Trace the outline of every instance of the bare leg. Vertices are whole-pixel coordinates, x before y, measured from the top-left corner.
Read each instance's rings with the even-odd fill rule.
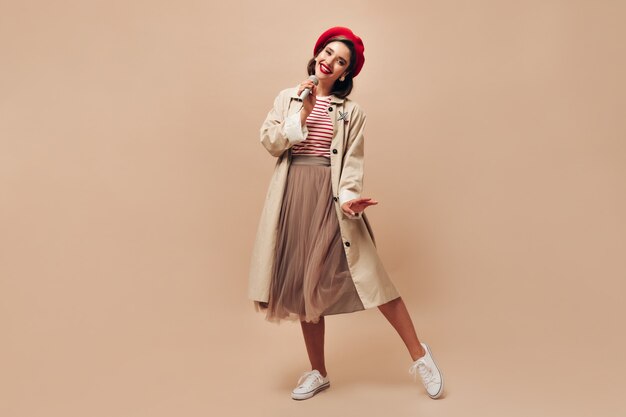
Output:
[[[319,321],[317,324],[301,321],[301,325],[309,358],[311,363],[312,369],[317,369],[326,378],[327,372],[325,367],[324,350],[324,341],[325,323],[324,316],[321,316]]]
[[[422,347],[418,338],[410,316],[406,307],[401,297],[399,297],[382,305],[378,306],[379,309],[396,330],[404,342],[413,360],[414,361],[426,354],[424,348]]]

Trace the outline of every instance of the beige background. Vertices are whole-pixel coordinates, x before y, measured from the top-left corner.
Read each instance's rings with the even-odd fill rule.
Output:
[[[88,1],[0,1],[0,414],[4,417],[246,416],[417,416],[625,416],[624,299],[626,268],[626,82],[626,4],[621,1],[348,1],[318,2]],[[254,311],[246,295],[249,254],[274,160],[258,143],[258,130],[277,92],[306,78],[305,67],[318,34],[334,25],[347,25],[364,39],[366,62],[352,96],[367,112],[365,192],[381,202],[368,210],[382,259],[409,308],[420,338],[429,343],[446,379],[446,398],[433,402],[408,374],[410,358],[399,337],[377,309],[327,319],[327,364],[332,387],[309,401],[295,402],[288,396],[297,379],[309,366],[298,323],[272,325]]]

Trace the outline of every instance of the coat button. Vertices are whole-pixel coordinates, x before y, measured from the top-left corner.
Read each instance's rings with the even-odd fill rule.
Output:
[[[333,199],[335,202],[338,201],[338,197],[333,197]]]
[[[330,106],[328,109],[329,112],[332,112],[333,110],[332,106],[331,108]]]
[[[345,246],[348,247],[350,246],[350,242],[345,242]]]
[[[338,153],[337,149],[333,149],[332,152],[333,154],[337,154]]]

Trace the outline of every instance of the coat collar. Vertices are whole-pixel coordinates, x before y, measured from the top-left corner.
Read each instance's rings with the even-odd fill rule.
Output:
[[[331,97],[330,103],[340,104],[344,103],[345,99],[343,98],[339,98],[334,95],[329,96]],[[291,94],[291,98],[296,98],[294,99],[300,100],[299,96],[297,95],[298,87],[293,87],[292,90]]]

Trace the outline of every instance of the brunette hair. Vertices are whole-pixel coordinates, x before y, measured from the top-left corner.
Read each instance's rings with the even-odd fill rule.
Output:
[[[348,73],[345,77],[344,81],[336,80],[331,90],[331,94],[332,94],[339,98],[346,98],[351,92],[353,88],[353,70],[356,64],[356,55],[353,42],[344,36],[337,36],[326,41],[321,48],[319,48],[314,57],[310,59],[307,65],[307,71],[309,75],[314,75],[316,62],[315,57],[325,48],[328,43],[335,41],[339,41],[345,44],[350,49],[350,62],[347,69]]]

